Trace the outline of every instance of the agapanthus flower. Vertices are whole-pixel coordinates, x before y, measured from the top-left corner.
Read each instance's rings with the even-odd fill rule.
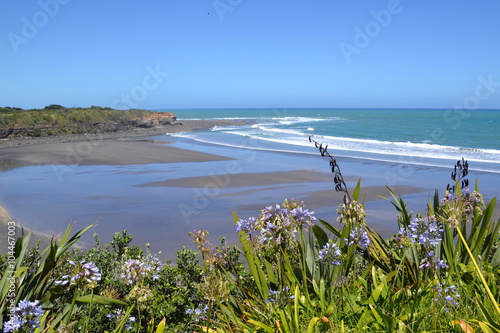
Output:
[[[159,279],[159,273],[162,269],[162,265],[161,261],[157,258],[156,254],[149,260],[128,259],[122,267],[122,272],[121,277],[127,281],[127,283],[131,285],[143,280],[148,277],[151,277],[154,281]]]
[[[248,235],[250,235],[255,229],[255,217],[251,217],[247,220],[239,220],[237,223],[236,227],[236,231],[239,232],[243,231]]]
[[[437,245],[442,240],[442,236],[443,230],[439,223],[436,221],[434,217],[430,217],[426,218],[413,218],[411,223],[407,228],[403,228],[400,230],[400,234],[409,239],[414,243],[417,243],[427,247]]]
[[[123,319],[124,313],[122,313],[121,309],[117,309],[114,313],[109,313],[106,317],[109,319],[114,319],[115,322],[121,322]],[[128,319],[125,323],[125,327],[124,325],[125,330],[129,331],[133,328],[132,326],[136,319],[136,318],[132,316],[128,318]]]
[[[319,260],[324,262],[329,261],[331,261],[332,265],[337,266],[342,264],[341,256],[341,252],[337,244],[333,243],[327,243],[323,248],[319,250],[318,257]]]
[[[266,303],[275,303],[280,300],[284,297],[294,300],[295,298],[294,294],[290,292],[290,288],[288,286],[284,287],[283,287],[281,291],[277,290],[276,291],[270,288],[269,289],[269,295],[267,299],[266,298]]]
[[[444,261],[434,256],[434,251],[430,251],[426,256],[421,262],[419,268],[422,269],[426,268],[439,269],[437,268],[447,269],[449,265],[446,265]]]
[[[132,328],[133,323],[136,321],[136,318],[132,316],[128,318],[128,322],[125,323],[125,328],[127,331],[132,330],[133,326]]]
[[[21,300],[18,304],[18,306],[14,308],[14,316],[11,317],[9,321],[5,322],[4,325],[3,332],[14,332],[24,328],[28,328],[30,332],[34,332],[36,328],[40,327],[40,320],[39,318],[43,316],[43,310],[38,300],[31,302],[27,300]]]
[[[191,232],[189,232],[189,235],[192,236],[193,240],[198,246],[202,252],[207,253],[211,251],[212,251],[212,246],[209,241],[209,234],[207,230],[203,229],[195,229]]]
[[[266,298],[266,303],[271,303],[272,301],[272,303],[276,302],[276,298],[278,293],[278,291],[275,291],[270,288],[269,289],[269,293],[268,291],[269,295],[267,299]]]
[[[275,225],[274,224],[270,222],[266,222],[265,225],[265,227],[262,227],[260,233],[260,240],[263,242],[265,242],[274,238],[273,230],[275,227]],[[279,245],[281,241],[279,238],[277,241],[277,245]]]
[[[453,285],[447,286],[446,282],[442,282],[435,286],[434,288],[439,296],[433,301],[444,303],[444,307],[447,312],[451,311],[450,310],[450,305],[455,307],[459,305],[460,296],[455,286]]]
[[[190,314],[193,315],[194,320],[197,321],[202,320],[206,320],[205,314],[209,309],[208,305],[204,305],[203,309],[199,307],[194,309],[187,309],[186,314]]]
[[[469,188],[465,187],[461,192],[460,195],[454,195],[447,190],[444,197],[441,201],[441,205],[444,211],[448,213],[447,215],[451,215],[447,219],[455,226],[457,222],[457,219],[464,219],[476,209],[479,209],[486,206],[481,194],[476,191],[471,192]]]
[[[305,209],[301,206],[299,206],[290,211],[292,212],[291,213],[294,218],[299,221],[307,224],[312,227],[314,220],[315,222],[316,218],[314,215],[314,211],[310,211],[307,209]]]
[[[316,218],[313,211],[304,208],[303,203],[294,199],[286,199],[282,205],[269,206],[263,209],[260,215],[255,219],[252,218],[244,222],[253,222],[252,230],[259,230],[258,241],[264,243],[267,248],[271,249],[279,245],[284,244],[289,245],[296,242],[296,238],[298,231],[302,229],[304,225],[312,226]],[[242,229],[247,225],[243,223],[238,226]]]
[[[351,230],[349,236],[349,238],[345,239],[349,247],[350,246],[355,244],[359,244],[363,249],[367,249],[370,244],[370,240],[369,236],[367,232],[362,230],[362,228],[355,225],[354,225]]]
[[[65,285],[69,283],[71,285],[76,285],[79,287],[84,287],[86,286],[91,288],[95,287],[96,283],[101,280],[101,275],[97,266],[92,262],[86,263],[84,259],[80,263],[76,263],[70,260],[69,264],[74,267],[74,273],[65,275],[61,277],[61,280],[55,281],[55,285]]]
[[[128,259],[124,264],[122,267],[122,272],[121,276],[122,278],[127,280],[128,284],[132,285],[134,283],[143,279],[146,275],[147,271],[145,267],[144,268],[144,263],[138,260],[132,259]]]

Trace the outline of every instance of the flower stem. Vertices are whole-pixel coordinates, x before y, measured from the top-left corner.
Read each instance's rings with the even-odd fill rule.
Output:
[[[93,300],[93,291],[94,291],[92,288],[91,293],[91,300],[89,308],[89,311],[86,317],[85,323],[84,328],[85,326],[85,331],[83,332],[88,332],[88,320],[90,316],[92,310]]]
[[[67,315],[67,317],[64,323],[67,327],[68,324],[73,311],[74,306],[76,302],[77,294],[76,290],[75,290],[73,299],[71,305],[71,306]]]
[[[460,228],[456,228],[457,231],[469,255],[472,261],[481,280],[498,314],[500,315],[500,308],[494,296],[489,288],[487,283],[473,255],[468,246],[466,241],[463,236],[461,231]]]

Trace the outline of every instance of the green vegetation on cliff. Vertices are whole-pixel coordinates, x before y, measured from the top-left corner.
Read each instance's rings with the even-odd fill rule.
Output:
[[[116,110],[106,107],[92,106],[88,108],[75,107],[71,108],[67,108],[60,105],[51,104],[42,109],[34,109],[24,110],[20,108],[10,107],[0,107],[0,137],[27,136],[44,136],[72,134],[112,132],[129,127],[152,127],[156,125],[170,123],[175,121],[175,115],[169,112],[161,113],[151,111],[132,109],[134,110]],[[152,120],[156,117],[156,122]],[[158,122],[158,118],[163,119]]]

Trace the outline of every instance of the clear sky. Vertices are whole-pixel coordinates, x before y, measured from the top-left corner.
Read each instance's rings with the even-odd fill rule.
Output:
[[[176,0],[121,1],[70,0],[0,0],[0,105],[27,108],[42,108],[49,104],[60,104],[68,107],[97,105],[124,108],[134,107],[147,109],[287,107],[380,108],[446,108],[459,107],[500,109],[500,0],[466,1],[438,0],[322,0],[306,1],[284,0]]]

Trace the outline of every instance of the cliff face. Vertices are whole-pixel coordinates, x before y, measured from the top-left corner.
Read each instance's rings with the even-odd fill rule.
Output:
[[[158,112],[145,116],[135,118],[131,120],[131,125],[135,127],[149,128],[162,125],[173,125],[176,121],[176,115],[171,112],[163,112],[159,113]]]
[[[141,128],[152,128],[157,126],[176,125],[176,115],[171,112],[155,112],[143,110],[116,110],[94,107],[85,109],[81,108],[54,110],[17,110],[5,109],[0,108],[0,138],[19,137],[33,137],[72,134],[116,132],[136,127]]]

